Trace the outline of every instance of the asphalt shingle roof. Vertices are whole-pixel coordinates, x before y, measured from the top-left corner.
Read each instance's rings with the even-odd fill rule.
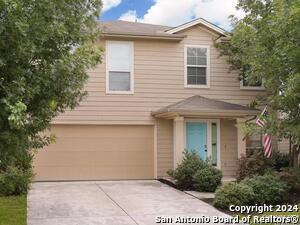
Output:
[[[101,30],[103,34],[121,34],[136,35],[151,36],[180,37],[184,37],[183,35],[175,34],[169,34],[164,31],[171,29],[173,27],[158,25],[148,24],[136,22],[131,22],[119,20],[115,20],[117,21],[100,22],[100,30]]]
[[[152,113],[152,115],[156,115],[161,113],[172,112],[179,112],[177,113],[186,112],[219,112],[217,111],[226,112],[226,111],[249,112],[256,114],[260,112],[260,111],[252,108],[240,105],[212,99],[206,98],[199,95],[194,95],[196,96],[193,96],[178,102],[162,108],[157,111]]]
[[[164,33],[164,31],[169,29],[173,27],[158,25],[148,24],[136,22],[131,22],[119,20],[115,20],[117,21],[100,22],[100,28],[101,28],[106,32],[111,32],[116,33],[120,32],[121,33],[125,32],[136,33],[147,33],[151,34]]]

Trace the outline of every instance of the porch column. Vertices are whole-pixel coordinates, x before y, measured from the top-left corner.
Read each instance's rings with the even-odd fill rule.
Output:
[[[173,134],[174,142],[174,150],[173,148],[174,156],[174,166],[173,164],[174,169],[176,168],[179,163],[181,163],[181,162],[183,158],[183,152],[185,147],[184,144],[184,117],[181,117],[179,116],[174,118]]]
[[[237,143],[238,151],[238,157],[239,159],[242,155],[246,155],[246,144],[245,135],[243,131],[239,125],[240,124],[244,123],[245,121],[245,119],[241,118],[239,118],[235,121],[237,121],[237,137],[238,145]]]

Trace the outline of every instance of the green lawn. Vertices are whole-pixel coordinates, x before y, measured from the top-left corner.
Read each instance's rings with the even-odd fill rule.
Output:
[[[0,197],[0,225],[26,225],[27,204],[26,197],[27,196],[15,196],[13,197]]]

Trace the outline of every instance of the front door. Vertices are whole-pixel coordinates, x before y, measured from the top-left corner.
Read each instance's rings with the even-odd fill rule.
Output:
[[[207,158],[207,123],[205,122],[187,122],[186,125],[186,148],[189,150],[193,150],[197,152],[201,158],[201,159],[206,160]]]

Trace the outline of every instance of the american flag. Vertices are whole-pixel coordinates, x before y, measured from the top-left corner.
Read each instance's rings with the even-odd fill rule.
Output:
[[[265,157],[269,158],[271,156],[272,152],[272,138],[270,134],[266,133],[265,133],[263,137],[263,143],[264,153]],[[266,119],[268,115],[267,106],[266,106],[259,117],[257,118],[256,123],[258,125],[263,128],[264,127],[266,123]]]

